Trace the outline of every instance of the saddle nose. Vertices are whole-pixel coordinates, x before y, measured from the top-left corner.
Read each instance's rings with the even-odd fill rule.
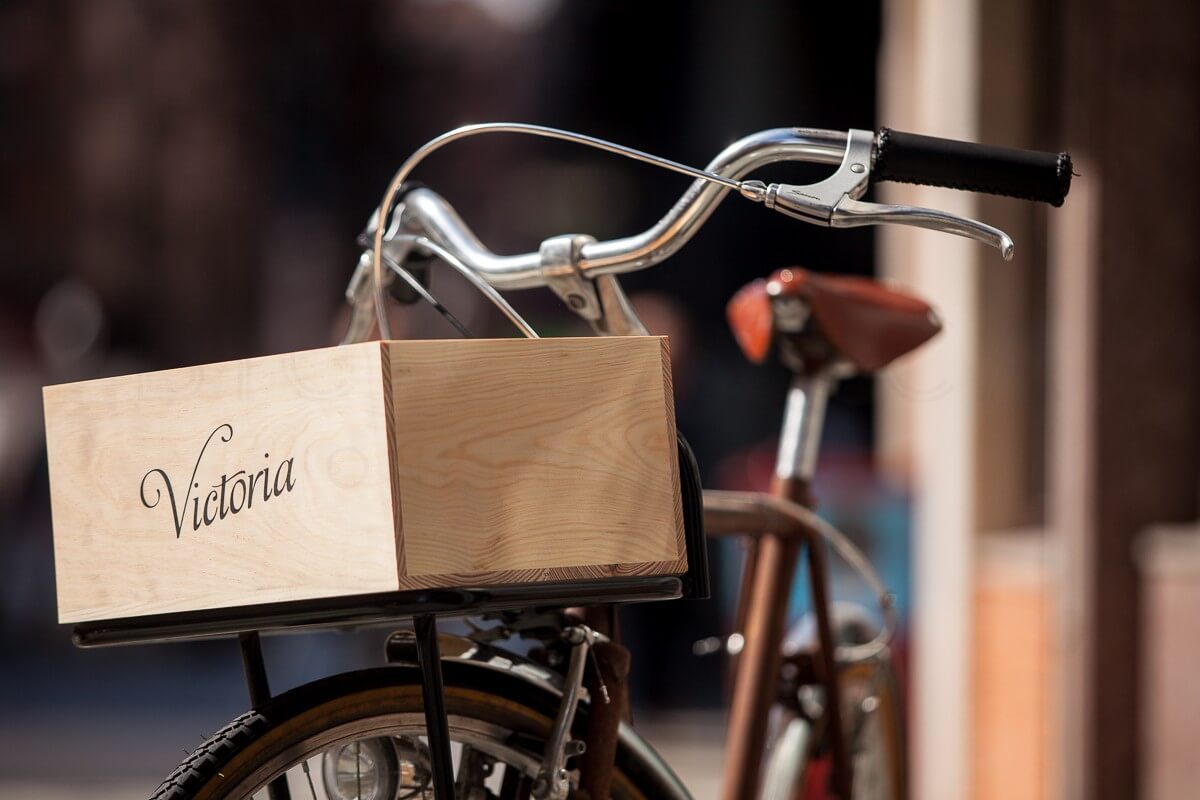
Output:
[[[875,280],[854,276],[822,275],[794,267],[779,270],[767,279],[756,280],[740,289],[727,305],[727,316],[734,335],[747,358],[760,364],[769,352],[778,324],[778,301],[797,297],[806,305],[811,315],[811,333],[820,337],[843,359],[862,372],[875,371],[922,345],[942,329],[941,321],[931,306],[916,296]]]

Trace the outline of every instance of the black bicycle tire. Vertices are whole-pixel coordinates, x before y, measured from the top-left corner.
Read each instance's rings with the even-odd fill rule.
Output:
[[[268,735],[283,728],[313,709],[335,702],[347,702],[356,695],[387,688],[419,687],[420,672],[411,666],[397,665],[337,675],[300,686],[273,699],[261,708],[243,713],[199,746],[160,785],[149,800],[195,800],[200,797],[224,797],[212,783],[238,755]],[[456,690],[497,698],[497,705],[516,703],[545,720],[546,730],[557,709],[559,697],[556,693],[501,671],[450,660],[442,663],[448,703],[453,704]],[[651,799],[688,797],[681,793],[679,780],[660,764],[649,763],[644,751],[622,744],[617,748],[616,767],[622,783],[637,791],[633,796]],[[587,703],[581,703],[576,719],[577,735],[582,735],[587,715]]]

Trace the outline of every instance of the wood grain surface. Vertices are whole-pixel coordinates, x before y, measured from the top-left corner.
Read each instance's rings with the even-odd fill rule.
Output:
[[[436,586],[480,585],[636,574],[678,574],[686,571],[667,340],[639,337],[615,339],[484,340],[377,342],[58,386],[44,389],[60,621],[65,623]]]
[[[44,390],[60,621],[69,622],[390,590],[396,587],[395,541],[378,342],[50,387]],[[204,504],[225,476],[271,469],[291,457],[293,489],[263,501],[262,479],[255,482],[255,499],[246,507],[219,519],[218,503],[207,503],[217,518],[196,528],[195,499]],[[169,476],[183,522],[178,535],[165,482],[155,468]],[[239,494],[227,481],[227,503],[238,504]],[[232,428],[213,437],[200,457],[206,438],[224,424]],[[141,501],[142,487],[150,503],[162,492],[152,509]]]
[[[385,352],[390,363],[396,471],[401,507],[404,568],[400,584],[405,587],[509,583],[618,575],[680,573],[686,569],[667,341],[660,337],[388,342]]]

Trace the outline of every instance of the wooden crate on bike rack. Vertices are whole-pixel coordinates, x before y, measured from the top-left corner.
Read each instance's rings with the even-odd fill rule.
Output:
[[[644,575],[677,575],[687,571],[668,348],[664,337],[375,342],[47,387],[44,392],[60,622],[72,623],[370,594],[418,588],[472,587]]]

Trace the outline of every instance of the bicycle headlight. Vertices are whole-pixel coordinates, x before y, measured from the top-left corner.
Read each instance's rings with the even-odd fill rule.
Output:
[[[322,762],[322,777],[327,795],[334,800],[391,800],[395,797],[398,783],[398,763],[395,748],[389,738],[371,738],[357,740],[336,746],[325,752]]]

